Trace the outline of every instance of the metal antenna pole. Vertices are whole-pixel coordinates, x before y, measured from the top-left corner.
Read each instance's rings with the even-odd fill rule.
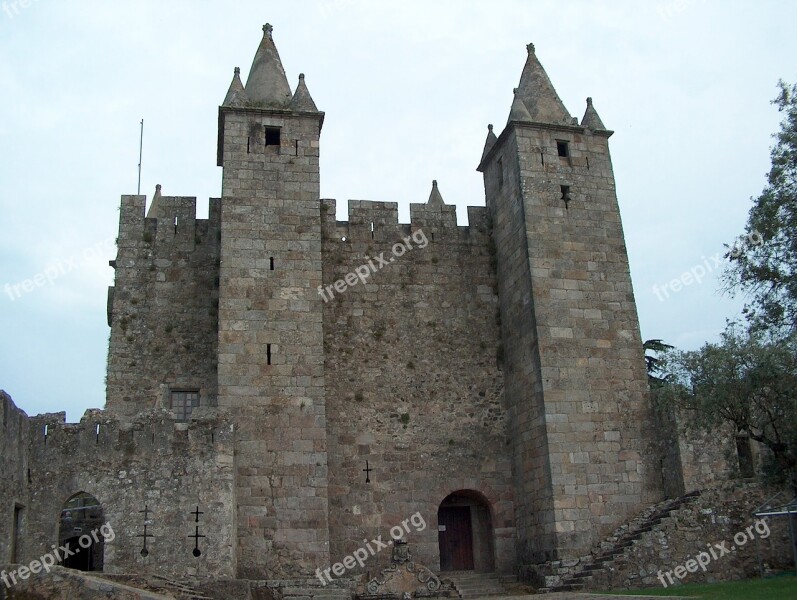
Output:
[[[144,122],[143,117],[139,125],[141,126],[140,133],[140,150],[139,155],[138,174],[138,178],[137,195],[140,195],[141,175],[142,162],[143,146],[143,132]]]

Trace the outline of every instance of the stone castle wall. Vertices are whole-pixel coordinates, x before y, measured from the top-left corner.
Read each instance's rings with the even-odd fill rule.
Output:
[[[28,471],[30,464],[28,454],[30,429],[27,415],[14,404],[10,396],[0,390],[0,459],[0,563],[10,562],[25,555],[29,546],[24,536],[25,524],[28,516],[30,491],[28,477]]]
[[[215,406],[217,402],[218,290],[220,222],[220,200],[211,199],[209,220],[196,219],[196,198],[161,197],[154,201],[148,215],[145,219],[145,196],[122,196],[115,266],[115,286],[110,288],[108,317],[111,328],[107,382],[107,409],[128,419],[140,411],[159,406],[169,407],[168,389],[199,390],[201,406]]]
[[[378,535],[390,540],[390,529],[419,511],[427,527],[422,532],[412,526],[406,536],[415,560],[435,570],[439,568],[437,508],[447,495],[462,489],[476,492],[491,505],[496,569],[507,572],[514,567],[515,548],[513,482],[504,395],[495,266],[485,208],[469,208],[469,227],[457,226],[454,205],[411,204],[411,224],[398,224],[396,203],[349,201],[349,222],[335,221],[336,201],[324,200],[321,207],[324,220],[324,332],[330,473],[330,560],[338,561]],[[359,271],[366,280],[335,289],[335,282],[345,282]],[[388,562],[390,553],[386,551],[366,566]],[[369,484],[365,481],[366,460],[372,470]]]
[[[30,474],[29,514],[25,522],[25,550],[19,562],[27,562],[49,551],[59,540],[59,518],[66,501],[79,492],[91,494],[101,504],[105,522],[113,529],[114,539],[105,544],[104,571],[111,573],[139,572],[163,574],[229,576],[234,574],[234,543],[233,425],[224,418],[211,415],[188,423],[175,423],[168,412],[157,411],[141,414],[132,422],[122,422],[105,411],[89,410],[78,424],[66,424],[62,413],[40,415],[29,420],[30,436],[28,449]],[[198,507],[201,512],[199,524],[201,557],[193,556],[196,517],[190,513]],[[147,556],[142,556],[144,525],[144,507],[149,508]]]

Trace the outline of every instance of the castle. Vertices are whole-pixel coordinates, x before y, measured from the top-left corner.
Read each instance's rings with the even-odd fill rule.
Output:
[[[292,92],[268,24],[244,86],[238,68],[218,113],[218,165],[223,168],[222,198],[210,199],[209,219],[196,219],[196,198],[154,195],[147,212],[145,195],[122,195],[115,276],[108,298],[110,337],[105,411],[88,411],[79,424],[65,424],[63,413],[27,417],[2,393],[0,558],[21,563],[82,532],[88,515],[114,526],[115,535],[85,568],[101,566],[108,573],[155,573],[258,580],[310,579],[375,539],[405,538],[415,560],[435,571],[475,569],[535,578],[552,561],[578,557],[644,507],[690,487],[688,457],[663,455],[649,399],[646,371],[609,150],[610,135],[589,98],[581,121],[567,111],[530,44],[506,125],[497,136],[491,125],[477,166],[484,179],[486,206],[468,208],[468,225],[462,225],[434,182],[428,201],[410,205],[411,223],[400,224],[395,202],[350,201],[348,221],[336,220],[336,201],[320,198],[319,152],[324,113],[317,109],[302,74]],[[366,570],[390,560],[387,554],[369,557]]]

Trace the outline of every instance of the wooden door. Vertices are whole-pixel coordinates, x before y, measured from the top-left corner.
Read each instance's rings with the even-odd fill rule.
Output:
[[[440,558],[441,571],[474,570],[474,564],[470,507],[440,507],[438,514]]]

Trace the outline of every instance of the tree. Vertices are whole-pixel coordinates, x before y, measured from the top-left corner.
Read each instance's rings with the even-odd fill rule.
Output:
[[[780,93],[773,102],[784,115],[779,133],[775,134],[776,143],[771,152],[771,166],[766,187],[751,208],[746,226],[746,243],[736,243],[726,254],[731,263],[724,276],[726,289],[732,292],[743,291],[751,295],[752,300],[745,310],[751,323],[758,328],[785,335],[797,333],[797,85],[790,86],[780,80]]]
[[[746,435],[768,449],[781,481],[788,482],[797,494],[797,340],[793,338],[773,340],[754,328],[743,332],[736,324],[730,324],[717,344],[707,344],[697,351],[670,351],[664,357],[662,368],[669,372],[669,384],[657,390],[659,397],[686,411],[691,426],[712,432],[719,424],[730,422],[736,428],[737,434]]]
[[[643,343],[647,371],[649,382],[651,389],[657,388],[665,384],[667,380],[662,364],[662,360],[658,356],[659,353],[665,353],[675,348],[659,339],[650,339]],[[646,354],[653,351],[656,355]],[[664,375],[662,378],[658,375]]]

